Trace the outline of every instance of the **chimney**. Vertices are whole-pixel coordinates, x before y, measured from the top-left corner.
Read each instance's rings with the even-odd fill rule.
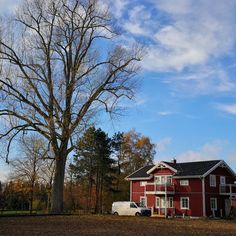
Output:
[[[170,160],[172,161],[171,162],[174,164],[178,163],[176,162],[178,161],[174,158]]]

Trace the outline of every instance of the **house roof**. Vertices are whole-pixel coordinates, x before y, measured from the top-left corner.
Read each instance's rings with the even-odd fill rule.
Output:
[[[154,167],[156,165],[147,165],[149,166],[145,166],[134,172],[125,178],[129,179],[144,178],[149,178],[150,176],[150,174],[147,174],[147,171]]]
[[[210,160],[212,161],[207,161],[189,162],[180,163],[164,162],[163,160],[163,163],[165,163],[178,171],[177,172],[175,175],[176,176],[202,176],[220,162],[222,161],[220,160]]]
[[[209,161],[187,162],[179,163],[175,163],[162,161],[161,163],[162,163],[168,167],[172,167],[171,168],[176,170],[175,177],[183,177],[188,176],[195,177],[202,176],[216,166],[219,165],[222,160],[211,160]],[[146,173],[155,167],[155,165],[148,165],[136,171],[127,177],[127,179],[146,179],[151,177],[151,174]]]

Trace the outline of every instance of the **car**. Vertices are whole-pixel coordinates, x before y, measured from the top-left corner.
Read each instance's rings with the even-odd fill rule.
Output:
[[[117,202],[113,202],[112,207],[112,214],[117,215],[121,215],[138,216],[151,216],[151,209],[149,208],[138,206],[139,205],[134,202],[126,201],[119,201]]]

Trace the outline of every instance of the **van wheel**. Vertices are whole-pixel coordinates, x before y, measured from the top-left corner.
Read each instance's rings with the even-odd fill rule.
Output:
[[[118,212],[114,212],[114,214],[112,215],[118,216],[119,215]]]
[[[142,215],[138,212],[136,212],[135,216],[140,216]]]

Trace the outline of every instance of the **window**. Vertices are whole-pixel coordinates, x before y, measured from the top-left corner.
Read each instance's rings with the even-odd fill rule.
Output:
[[[168,186],[169,185],[172,183],[172,176],[168,176],[162,175],[164,176],[155,176],[155,183],[158,185],[165,185],[166,182]]]
[[[183,186],[188,186],[189,184],[189,180],[180,180],[180,185]]]
[[[181,209],[189,209],[189,198],[187,197],[181,197]]]
[[[140,206],[142,207],[146,207],[146,197],[140,197]]]
[[[217,198],[210,198],[210,202],[211,210],[217,210]]]
[[[141,187],[146,186],[147,182],[148,181],[140,181],[140,185]]]
[[[225,185],[226,184],[226,180],[225,176],[220,176],[220,183],[221,185]]]
[[[160,208],[160,198],[158,197],[156,197],[156,208]]]
[[[216,187],[216,176],[214,175],[210,175],[210,186],[212,187]]]
[[[169,207],[168,205],[169,208],[173,208],[173,197],[169,197],[169,205],[168,203]]]
[[[172,176],[166,176],[166,181],[167,185],[171,185],[172,181]]]
[[[130,203],[130,208],[137,208],[136,204],[133,202]]]

